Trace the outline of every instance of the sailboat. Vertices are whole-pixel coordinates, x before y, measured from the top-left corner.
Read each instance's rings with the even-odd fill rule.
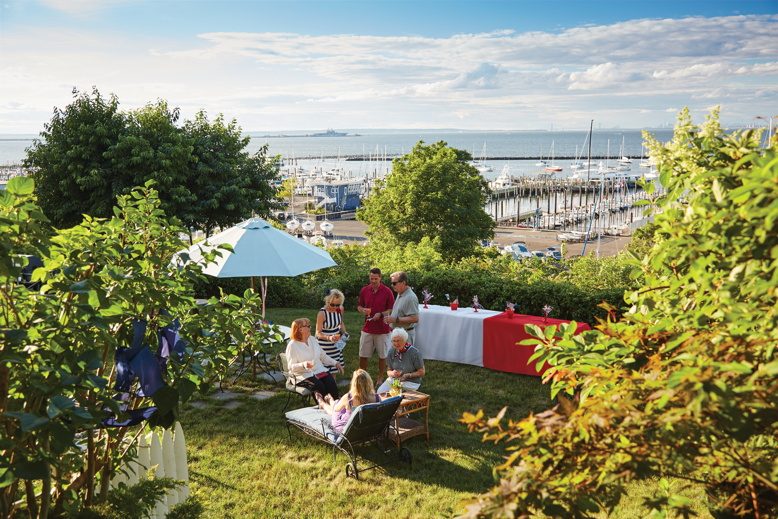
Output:
[[[485,163],[486,157],[486,142],[484,142],[481,157],[479,161],[473,163],[473,166],[482,174],[492,172],[493,168],[489,165]]]
[[[545,167],[548,165],[547,161],[543,159],[542,154],[542,149],[541,151],[539,161],[534,165],[537,167]]]
[[[547,174],[552,174],[558,172],[560,172],[564,169],[560,166],[556,166],[554,163],[554,142],[552,139],[552,142],[550,154],[551,160],[550,164],[544,167],[544,172]]]
[[[571,163],[570,168],[571,170],[576,171],[580,170],[584,168],[584,164],[582,161],[582,156],[587,144],[590,135],[587,131],[583,144],[581,148],[581,152],[579,155],[577,144],[576,147],[576,153],[574,162]]]
[[[646,157],[645,154],[645,146],[641,146],[641,159],[639,165],[639,167],[644,168],[653,168],[653,162],[650,157]]]
[[[622,134],[622,141],[619,154],[620,158],[618,161],[618,167],[617,165],[618,170],[623,171],[627,171],[631,169],[632,165],[632,161],[629,157],[625,155],[625,138]]]

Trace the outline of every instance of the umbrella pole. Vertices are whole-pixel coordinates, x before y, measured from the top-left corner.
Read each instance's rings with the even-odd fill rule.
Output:
[[[266,301],[267,291],[267,277],[262,277],[260,281],[262,296],[262,320],[265,320]]]

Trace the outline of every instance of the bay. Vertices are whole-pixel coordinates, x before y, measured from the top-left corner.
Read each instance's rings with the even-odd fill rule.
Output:
[[[252,138],[247,151],[254,153],[263,145],[267,144],[272,155],[278,154],[287,159],[294,158],[314,159],[318,158],[355,157],[395,157],[409,152],[418,141],[422,140],[427,143],[443,141],[456,148],[468,151],[476,157],[526,159],[549,158],[553,144],[555,158],[566,160],[577,155],[586,156],[584,147],[587,131],[480,131],[434,130],[356,130],[341,130],[349,135],[341,137],[315,137],[300,135],[273,136],[271,132],[252,132],[247,134]],[[595,129],[592,138],[592,156],[597,157],[617,157],[621,151],[622,139],[624,144],[623,154],[635,158],[641,158],[643,138],[640,130]],[[0,134],[0,165],[19,164],[25,156],[25,149],[31,145],[36,136],[27,134]],[[671,129],[647,130],[661,141],[669,140],[673,134]]]

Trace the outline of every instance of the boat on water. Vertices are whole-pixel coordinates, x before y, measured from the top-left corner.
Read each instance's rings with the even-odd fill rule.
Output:
[[[491,189],[496,190],[506,188],[513,187],[515,184],[514,180],[510,173],[510,168],[506,163],[503,167],[499,176],[494,180],[488,183]]]
[[[481,155],[479,159],[472,162],[472,164],[481,174],[493,172],[493,168],[485,162],[486,160],[486,143],[484,143]]]
[[[543,169],[544,174],[552,174],[563,171],[563,168],[554,164],[554,141],[552,140],[551,148],[550,153],[550,164],[545,165]]]
[[[622,141],[619,154],[620,159],[618,159],[616,168],[621,171],[629,171],[632,166],[632,159],[625,154],[625,138],[622,134]]]

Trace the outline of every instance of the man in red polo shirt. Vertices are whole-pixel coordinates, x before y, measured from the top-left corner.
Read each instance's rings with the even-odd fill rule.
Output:
[[[381,283],[381,271],[377,268],[372,268],[369,273],[369,284],[361,289],[359,297],[357,310],[365,316],[365,323],[360,336],[359,363],[361,369],[367,370],[369,360],[374,351],[378,353],[378,376],[375,380],[378,386],[383,381],[386,370],[386,357],[389,346],[389,335],[391,328],[384,321],[384,315],[390,315],[394,302],[394,297],[391,290],[385,285]]]

